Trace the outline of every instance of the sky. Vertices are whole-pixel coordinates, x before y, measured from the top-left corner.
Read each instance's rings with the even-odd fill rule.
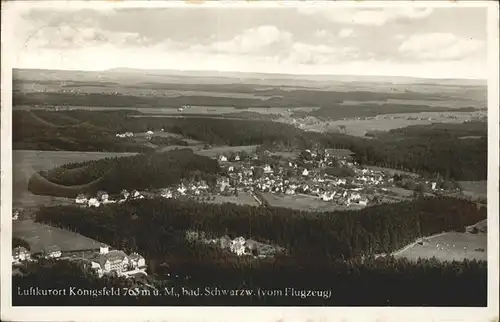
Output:
[[[19,68],[89,70],[102,70],[120,67],[146,69],[206,70],[300,74],[407,76],[433,78],[487,78],[487,64],[487,12],[485,8],[450,7],[446,8],[400,7],[361,7],[357,8],[310,6],[252,7],[206,7],[193,5],[189,7],[161,8],[102,8],[98,10],[63,8],[25,10],[17,17],[15,26],[14,67]]]

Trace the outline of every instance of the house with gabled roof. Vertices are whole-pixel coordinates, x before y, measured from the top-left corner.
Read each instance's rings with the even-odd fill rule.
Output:
[[[31,259],[31,255],[30,251],[25,248],[26,247],[19,246],[12,249],[12,256],[13,262],[18,263],[24,261],[30,260]]]
[[[97,198],[90,198],[88,201],[88,207],[99,207],[101,203],[100,202]]]
[[[81,193],[77,195],[75,199],[75,203],[78,204],[87,204],[88,202],[88,198],[84,195],[86,194]]]
[[[59,246],[55,245],[50,245],[42,248],[41,253],[43,257],[48,259],[51,258],[57,258],[61,257],[62,253],[62,252]]]

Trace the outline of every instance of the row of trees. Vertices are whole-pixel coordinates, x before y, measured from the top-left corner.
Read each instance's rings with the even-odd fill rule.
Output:
[[[452,198],[441,197],[437,198],[421,198],[396,204],[382,204],[356,211],[341,211],[329,213],[312,213],[280,208],[242,206],[230,204],[218,205],[159,199],[132,202],[95,209],[64,206],[41,209],[35,218],[39,221],[76,231],[84,235],[125,249],[138,248],[149,255],[160,255],[164,253],[173,237],[172,230],[187,230],[203,231],[218,237],[227,234],[233,237],[242,236],[260,241],[279,245],[288,249],[291,254],[299,254],[316,258],[351,258],[356,256],[391,252],[402,247],[420,237],[453,230],[463,231],[465,226],[473,224],[486,218],[486,209],[477,207],[474,203]]]

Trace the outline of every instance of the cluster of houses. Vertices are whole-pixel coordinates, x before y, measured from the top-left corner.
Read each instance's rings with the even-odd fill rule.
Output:
[[[75,203],[84,207],[99,207],[102,205],[118,203],[122,203],[131,200],[160,197],[168,199],[174,198],[178,196],[194,195],[197,196],[207,193],[210,187],[204,180],[187,184],[182,183],[172,187],[162,188],[155,192],[149,192],[145,191],[141,192],[137,190],[132,190],[130,193],[127,189],[122,190],[120,194],[113,199],[111,199],[109,194],[104,191],[100,191],[93,197],[89,197],[82,193],[77,195],[75,199]]]
[[[314,196],[326,202],[333,202],[339,205],[348,206],[352,205],[365,206],[377,199],[374,192],[384,195],[388,193],[388,188],[396,184],[393,174],[388,172],[361,167],[355,162],[351,160],[349,153],[332,155],[328,150],[317,151],[304,150],[296,160],[285,162],[279,162],[273,166],[269,164],[259,165],[252,161],[257,158],[252,157],[245,161],[241,161],[238,155],[228,158],[222,155],[218,159],[226,173],[218,178],[216,190],[220,193],[237,193],[237,191],[255,191],[287,195],[302,194]],[[423,184],[427,186],[433,191],[444,190],[439,189],[436,182],[426,181],[416,176],[407,178],[414,184]],[[327,170],[332,168],[339,169],[349,174],[337,176],[335,170],[332,174]]]
[[[291,195],[302,194],[314,196],[326,202],[331,202],[345,206],[355,205],[366,206],[374,199],[373,192],[377,191],[384,195],[387,191],[386,187],[395,185],[393,176],[384,172],[360,167],[357,163],[351,160],[349,154],[332,154],[327,150],[316,151],[304,150],[296,160],[280,160],[271,164],[266,164],[255,154],[251,156],[234,154],[231,156],[221,155],[217,157],[224,171],[217,179],[215,187],[211,187],[204,181],[184,183],[154,191],[142,192],[134,190],[130,193],[124,189],[117,198],[111,199],[108,193],[101,191],[94,197],[88,197],[83,194],[79,194],[74,201],[82,206],[95,207],[112,203],[121,203],[128,200],[161,197],[169,199],[181,196],[195,196],[206,195],[213,192],[225,195],[237,194],[242,191]],[[338,175],[327,170],[333,168],[347,171],[349,175]],[[435,182],[426,182],[432,190],[438,190]]]
[[[17,264],[26,261],[30,261],[31,259],[31,255],[30,251],[26,249],[27,248],[20,246],[18,246],[12,249],[12,262],[13,264]]]
[[[134,134],[131,132],[125,132],[123,133],[118,133],[117,132],[116,137],[121,138],[127,138],[134,137]]]
[[[78,257],[79,260],[83,260],[87,265],[87,266],[95,271],[99,277],[109,274],[115,273],[120,276],[125,276],[129,277],[139,275],[137,274],[147,275],[146,269],[147,267],[144,257],[137,253],[133,253],[129,255],[120,250],[110,250],[108,245],[101,244],[99,251],[84,257]],[[28,261],[33,261],[35,256],[32,256],[31,252],[24,247],[19,246],[12,249],[12,263],[17,264]],[[62,250],[56,245],[50,245],[42,248],[41,252],[36,254],[36,258],[55,259],[62,257]]]
[[[17,264],[25,261],[29,261],[34,260],[35,255],[34,257],[29,250],[22,246],[18,246],[12,249],[12,260],[13,264]],[[58,258],[62,256],[62,252],[60,248],[56,245],[49,245],[42,248],[40,252],[36,254],[36,257],[41,258],[49,259],[53,259]]]
[[[261,243],[251,239],[246,239],[240,236],[233,239],[226,235],[219,238],[206,238],[204,233],[199,234],[198,232],[192,231],[186,231],[186,238],[190,241],[200,241],[206,244],[213,245],[221,249],[229,251],[239,256],[251,256],[261,258],[272,257],[279,253],[286,253],[285,249],[279,246]]]
[[[121,192],[119,199],[111,199],[108,193],[104,191],[98,191],[95,197],[89,197],[82,193],[78,194],[75,199],[75,203],[83,206],[94,207],[100,207],[101,205],[117,203],[122,203],[128,200],[139,199],[145,199],[144,195],[137,190],[133,190],[131,193],[124,189]]]
[[[238,162],[240,158],[236,154],[229,162],[226,156],[219,156],[219,160],[226,171],[226,176],[219,177],[217,183],[217,191],[229,193],[239,191],[257,191],[288,195],[301,194],[313,195],[326,202],[333,201],[345,205],[356,204],[366,206],[369,202],[367,197],[361,195],[363,189],[369,186],[380,186],[388,182],[382,173],[366,169],[357,170],[357,165],[346,158],[340,158],[330,155],[328,151],[324,151],[320,154],[315,151],[305,150],[303,154],[306,158],[300,167],[296,162],[290,161],[286,164],[281,164],[273,166],[267,164],[260,166],[253,165],[252,162]],[[353,170],[354,177],[349,179],[336,177],[321,173],[320,169],[331,166],[335,163]]]

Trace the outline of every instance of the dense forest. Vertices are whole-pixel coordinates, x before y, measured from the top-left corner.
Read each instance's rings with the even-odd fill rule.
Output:
[[[110,277],[100,280],[76,263],[59,262],[48,265],[31,264],[22,271],[24,276],[13,276],[13,288],[27,289],[31,286],[68,288],[75,285],[94,290],[106,287],[148,289],[151,295],[144,293],[140,296],[119,296],[45,297],[20,296],[13,292],[14,305],[32,305],[37,302],[46,305],[209,305],[342,306],[485,306],[487,297],[487,263],[474,261],[442,262],[433,259],[414,262],[390,257],[374,258],[373,254],[393,251],[419,237],[452,230],[463,231],[465,226],[486,218],[486,210],[466,201],[449,198],[419,198],[398,204],[385,204],[360,210],[329,213],[311,213],[279,208],[240,206],[229,204],[215,205],[169,200],[142,200],[96,209],[65,206],[42,208],[36,215],[36,220],[81,233],[128,252],[137,251],[147,257],[149,276],[135,281]],[[185,229],[199,230],[216,237],[226,234],[232,237],[241,236],[263,242],[278,244],[287,248],[287,253],[270,258],[240,257],[214,246],[186,241]],[[284,293],[286,287],[298,290],[330,291],[315,297],[286,296],[278,294],[274,296],[256,295],[257,291],[272,290]],[[247,296],[205,296],[205,288],[216,289],[243,289],[255,292]],[[200,289],[202,296],[182,296],[182,288],[193,290]],[[173,288],[180,293],[180,297],[165,295],[164,289]],[[163,296],[155,296],[151,287],[145,288],[146,283],[160,291]]]
[[[115,137],[116,132],[109,128],[102,127],[93,122],[75,118],[70,113],[49,112],[13,111],[13,118],[12,132],[13,140],[13,149],[18,150],[49,150],[86,151],[119,152],[144,152],[151,151],[152,149],[142,145],[135,144],[129,140],[120,139]],[[106,113],[101,115],[96,115],[96,119],[106,116]]]
[[[47,171],[43,171],[31,177],[27,189],[36,194],[51,195],[65,197],[74,197],[79,193],[93,193],[102,190],[112,193],[118,193],[123,189],[146,189],[161,188],[180,183],[182,179],[204,180],[213,184],[220,169],[217,161],[207,157],[198,155],[189,149],[178,149],[160,153],[148,153],[125,157],[108,158],[86,162],[69,164]]]
[[[128,117],[139,112],[116,111],[112,112],[80,111],[55,112],[37,111],[37,116],[49,122],[60,124],[65,122],[62,118],[69,117],[78,120],[81,124],[50,126],[43,123],[28,112],[15,111],[13,132],[14,148],[37,149],[73,149],[74,145],[85,150],[114,151],[122,149],[131,151],[144,150],[148,151],[150,148],[121,141],[115,146],[114,133],[126,131],[139,132],[165,130],[182,136],[211,144],[235,146],[244,145],[261,145],[265,148],[274,149],[302,149],[316,147],[349,149],[353,151],[357,162],[434,175],[438,173],[446,178],[464,181],[485,180],[487,176],[487,129],[486,122],[471,122],[460,124],[439,124],[412,126],[377,134],[371,138],[360,138],[337,133],[320,133],[303,131],[291,125],[269,121],[201,118]],[[73,129],[71,133],[59,132],[67,128]],[[183,144],[179,141],[166,143]],[[50,141],[50,147],[45,146]],[[83,143],[89,141],[94,143]]]
[[[161,306],[173,305],[178,306],[214,305],[271,306],[487,306],[487,262],[466,261],[460,262],[439,262],[435,260],[420,260],[416,262],[393,258],[340,261],[325,260],[309,261],[285,257],[272,260],[246,260],[230,254],[221,254],[213,250],[193,247],[188,253],[176,260],[171,258],[165,272],[180,273],[169,278],[159,272],[138,280],[126,279],[110,276],[99,279],[80,263],[64,261],[31,263],[22,269],[23,276],[15,275],[12,281],[12,305],[21,306],[25,305],[118,306],[128,305]],[[80,290],[101,291],[104,287],[120,291],[120,296],[68,296],[70,289],[77,285]],[[31,288],[66,290],[66,296],[26,296],[18,293]],[[207,292],[215,289],[244,290],[244,296],[214,296]],[[183,296],[183,289],[195,290],[199,288],[201,296]],[[321,292],[314,297],[306,297],[302,290],[313,290]],[[170,295],[164,291],[172,289],[180,296]],[[266,291],[278,292],[274,296],[264,295]],[[138,296],[132,295],[135,290],[141,290]],[[292,296],[290,287],[296,289]],[[158,291],[154,294],[153,286]],[[152,287],[145,288],[146,283]]]
[[[383,166],[427,174],[440,174],[446,179],[451,179],[467,181],[486,180],[487,176],[487,126],[485,122],[470,122],[461,124],[437,124],[414,126],[392,130],[386,133],[381,133],[375,138],[365,141],[361,144],[354,144],[350,146],[352,151],[356,153],[356,159],[362,163]]]
[[[123,249],[137,249],[149,256],[160,256],[168,250],[174,237],[173,230],[198,230],[217,237],[227,234],[233,237],[242,236],[266,243],[277,244],[286,248],[292,255],[310,256],[314,258],[350,258],[357,256],[391,252],[412,242],[418,237],[431,235],[445,231],[464,231],[464,227],[478,222],[486,218],[486,208],[477,208],[476,204],[463,200],[442,197],[438,198],[422,198],[395,204],[382,204],[358,210],[342,211],[327,213],[312,213],[280,208],[241,206],[230,204],[219,205],[159,199],[136,201],[99,208],[82,208],[71,206],[44,208],[37,213],[35,220],[79,232],[84,235]]]

